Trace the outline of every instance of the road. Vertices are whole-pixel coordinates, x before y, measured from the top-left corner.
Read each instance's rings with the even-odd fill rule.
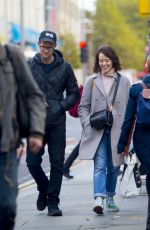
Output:
[[[67,112],[66,130],[66,144],[65,157],[67,157],[70,152],[71,152],[74,147],[78,142],[80,140],[81,130],[82,130],[79,119],[71,117]],[[25,155],[23,155],[20,161],[18,175],[19,180],[18,178],[19,185],[20,185],[32,179],[32,178],[26,166],[26,160],[25,162],[26,157],[26,153]],[[49,159],[48,154],[46,149],[44,156],[43,155],[43,160],[42,164],[45,171],[45,172],[49,172]]]

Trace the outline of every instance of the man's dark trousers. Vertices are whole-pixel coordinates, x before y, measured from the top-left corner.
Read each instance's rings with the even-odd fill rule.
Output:
[[[48,206],[51,204],[58,204],[59,202],[59,196],[62,182],[63,172],[64,157],[65,153],[66,139],[66,126],[64,122],[63,124],[56,126],[47,127],[46,129],[45,140],[45,144],[47,144],[50,161],[50,179],[49,181],[43,170],[41,166],[42,160],[42,156],[44,153],[44,148],[37,154],[33,154],[29,151],[27,151],[27,165],[31,174],[36,182],[38,187],[38,190],[42,193],[46,193],[47,191],[48,197]]]
[[[14,229],[15,220],[16,214],[16,208],[17,188],[17,159],[16,152],[17,151],[13,150],[8,153],[10,154],[2,153],[0,151],[0,229],[3,230],[10,230]]]

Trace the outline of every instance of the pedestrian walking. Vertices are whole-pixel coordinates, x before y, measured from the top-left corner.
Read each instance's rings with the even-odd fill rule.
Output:
[[[79,155],[79,151],[80,141],[75,147],[66,160],[64,164],[64,169],[63,173],[64,177],[66,177],[68,179],[73,179],[73,177],[74,176],[70,175],[70,168],[75,160],[78,156]],[[81,98],[83,90],[83,85],[81,84],[79,88],[80,96],[80,97],[75,105],[69,110],[69,114],[73,117],[77,118],[79,117],[78,114],[78,107],[80,103]]]
[[[144,78],[143,83],[138,83],[133,85],[130,89],[129,98],[125,116],[118,145],[118,154],[122,155],[126,147],[130,131],[132,127],[133,123],[135,123],[135,127],[133,133],[133,141],[134,149],[138,158],[141,163],[144,170],[143,170],[145,175],[146,172],[146,187],[148,195],[148,206],[147,219],[146,230],[150,230],[150,145],[149,141],[150,135],[150,104],[149,100],[150,96],[150,56],[148,56],[147,59],[147,64],[148,74],[146,74]]]
[[[43,148],[38,155],[32,155],[28,149],[27,156],[27,166],[37,185],[39,193],[37,201],[37,209],[41,211],[48,207],[48,216],[62,216],[62,212],[59,207],[60,199],[59,201],[59,196],[61,188],[63,173],[63,168],[65,151],[66,143],[66,111],[70,109],[77,101],[79,97],[79,92],[76,78],[70,64],[64,60],[61,52],[55,49],[57,42],[57,38],[55,33],[51,31],[44,31],[40,34],[38,43],[40,52],[35,55],[30,61],[29,64],[33,75],[35,79],[43,93],[46,106],[47,106],[46,131]],[[47,143],[48,148],[48,152],[50,161],[50,179],[45,175],[44,171],[41,166],[42,161],[42,157],[45,151],[44,148]],[[66,97],[64,97],[64,92],[66,92]]]
[[[63,173],[64,177],[66,177],[68,179],[72,179],[75,178],[71,175],[70,174],[70,168],[75,160],[78,156],[79,155],[79,151],[80,141],[75,147],[66,160],[64,164],[64,169]]]
[[[17,65],[13,65],[9,56],[8,51],[8,47],[0,45],[0,230],[10,230],[14,229],[15,223],[16,214],[16,210],[17,206],[16,201],[18,190],[17,179],[18,161],[17,157],[19,157],[22,152],[22,148],[20,146],[21,133],[22,133],[21,127],[26,124],[20,123],[23,117],[19,117],[19,112],[22,108],[18,102],[21,102],[27,112],[29,124],[28,128],[24,131],[28,131],[28,144],[29,148],[33,155],[39,151],[42,146],[43,139],[45,127],[45,106],[42,93],[33,78],[29,68],[23,56],[19,51],[19,50],[12,46],[11,49],[11,53],[15,59],[14,62]],[[25,95],[25,101],[21,96],[21,92]]]
[[[116,188],[117,176],[119,173],[120,165],[123,164],[123,156],[116,155],[117,149],[117,145],[120,134],[120,129],[122,125],[129,92],[130,83],[128,79],[117,72],[121,69],[120,61],[115,51],[112,47],[105,45],[107,46],[101,46],[96,53],[94,67],[93,69],[94,73],[88,79],[85,85],[81,99],[81,102],[79,106],[79,115],[83,129],[79,152],[79,159],[93,159],[94,165],[94,173],[93,177],[94,191],[94,198],[95,202],[93,211],[99,214],[103,214],[104,206],[104,198],[106,198],[106,206],[108,211],[119,211],[119,209],[114,202],[114,198]],[[103,119],[99,121],[99,116]]]

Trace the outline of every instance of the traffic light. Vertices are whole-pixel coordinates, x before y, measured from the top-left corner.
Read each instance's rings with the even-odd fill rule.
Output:
[[[149,15],[150,13],[150,1],[148,0],[139,0],[139,14],[142,15]]]
[[[80,44],[80,59],[81,63],[86,63],[88,60],[88,47],[86,42],[85,41],[81,41]]]

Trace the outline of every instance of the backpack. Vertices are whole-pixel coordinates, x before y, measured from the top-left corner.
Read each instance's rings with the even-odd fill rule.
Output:
[[[68,111],[70,115],[71,116],[77,118],[78,116],[78,107],[80,103],[81,98],[83,90],[83,86],[81,84],[79,88],[80,97],[75,105]]]
[[[18,70],[17,55],[15,48],[11,45],[5,45],[6,53],[7,53],[7,57],[10,61],[12,65],[14,72],[15,77],[17,86],[17,119],[19,126],[19,135],[21,138],[25,138],[29,136],[29,114],[27,106],[27,102],[26,93],[24,90],[24,87],[21,87],[22,85],[20,73]]]
[[[137,123],[144,127],[150,127],[150,90],[142,81],[141,85],[143,88],[142,92],[140,92],[137,100],[137,106],[136,115],[136,119]]]

